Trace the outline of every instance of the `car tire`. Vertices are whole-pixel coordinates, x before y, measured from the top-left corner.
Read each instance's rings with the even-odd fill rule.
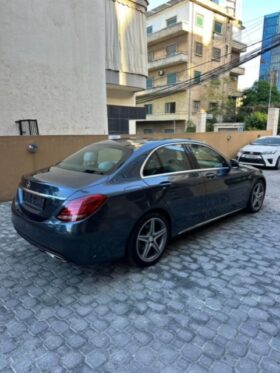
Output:
[[[251,213],[255,213],[259,211],[262,207],[265,195],[265,184],[263,180],[259,179],[255,183],[252,188],[247,206],[247,211]]]
[[[169,224],[167,219],[162,214],[155,212],[147,214],[140,219],[134,228],[128,243],[127,256],[128,259],[131,264],[141,267],[146,267],[155,264],[162,256],[168,244],[169,238]]]
[[[280,170],[280,157],[278,157],[275,167],[276,170]]]

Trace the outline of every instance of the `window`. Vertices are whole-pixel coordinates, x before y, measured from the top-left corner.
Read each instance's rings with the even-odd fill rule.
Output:
[[[191,169],[189,162],[184,149],[183,145],[177,144],[171,144],[160,148],[151,155],[146,164],[144,170],[143,175],[145,176],[156,175],[165,173],[180,172],[185,171]]]
[[[198,163],[200,169],[213,168],[221,168],[228,167],[228,164],[226,160],[214,150],[205,146],[196,144],[191,144],[189,145]]]
[[[199,56],[203,56],[203,44],[199,42],[195,42],[195,55]]]
[[[167,58],[169,56],[175,55],[177,50],[177,48],[176,44],[173,44],[166,47],[166,54]]]
[[[173,16],[175,17],[172,17],[166,20],[166,26],[169,27],[174,25],[177,24],[177,16]]]
[[[149,51],[148,54],[148,62],[152,62],[153,60],[153,53],[154,55],[153,51]]]
[[[15,122],[18,126],[20,135],[23,136],[34,136],[39,135],[39,131],[38,124],[37,120],[33,119],[28,119],[24,120],[19,120]]]
[[[212,56],[213,60],[218,61],[222,60],[221,59],[221,49],[217,48],[214,47],[212,51]]]
[[[144,134],[152,134],[153,133],[153,129],[151,129],[145,128],[144,130]]]
[[[229,47],[230,46],[226,45],[225,50],[225,55],[228,56],[229,51]]]
[[[171,73],[167,74],[167,84],[170,85],[175,84],[177,80],[177,74],[175,73]]]
[[[176,103],[174,102],[169,102],[171,103],[166,103],[165,106],[165,113],[175,113],[176,111]]]
[[[209,105],[209,112],[214,112],[218,110],[218,103],[216,102],[210,102]]]
[[[213,2],[217,4],[219,4],[219,0],[210,0]]]
[[[217,21],[215,21],[214,24],[214,33],[221,34],[222,34],[223,28],[223,24]]]
[[[146,85],[147,89],[149,89],[153,88],[153,79],[151,78],[147,78]]]
[[[144,105],[146,113],[147,114],[152,114],[153,105],[151,104],[147,104],[145,105]]]
[[[195,82],[200,83],[201,79],[201,72],[199,71],[194,71],[194,76]]]
[[[164,133],[167,134],[174,134],[174,129],[164,129]]]
[[[196,26],[199,27],[203,28],[204,24],[204,16],[200,14],[196,14],[195,23]]]
[[[196,112],[200,111],[200,101],[195,100],[194,102],[193,100],[193,111]]]
[[[87,173],[95,173],[99,174],[110,173],[126,160],[130,155],[132,151],[126,148],[111,145],[97,144],[93,144],[83,149],[68,157],[56,166],[69,170],[82,172]]]
[[[153,26],[151,25],[149,26],[148,26],[146,30],[147,30],[147,34],[149,34],[153,33]]]

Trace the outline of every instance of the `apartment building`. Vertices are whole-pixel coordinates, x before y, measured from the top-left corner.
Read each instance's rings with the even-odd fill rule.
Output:
[[[0,2],[0,22],[1,26],[0,45],[0,135],[28,135],[32,134],[51,135],[128,133],[129,124],[133,123],[136,119],[145,118],[145,109],[136,107],[135,93],[146,88],[147,64],[146,12],[148,0],[62,0],[56,1],[11,0]]]
[[[244,73],[244,69],[240,67],[235,68],[221,76],[213,76],[212,82],[200,84],[201,76],[207,72],[233,60],[239,60],[241,52],[246,51],[246,45],[241,40],[242,23],[240,19],[241,5],[241,0],[172,0],[148,12],[147,19],[148,61],[149,76],[147,80],[147,90],[137,96],[138,105],[145,105],[147,116],[145,121],[137,121],[137,133],[141,134],[158,133],[180,133],[184,132],[188,123],[194,123],[199,131],[201,123],[205,123],[206,113],[212,113],[228,98],[234,101],[241,95],[238,91],[238,77]],[[184,82],[194,79],[197,84],[191,88],[186,87]]]

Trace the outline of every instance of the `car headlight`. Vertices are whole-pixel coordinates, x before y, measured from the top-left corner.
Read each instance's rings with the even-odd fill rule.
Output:
[[[266,151],[261,153],[263,155],[272,155],[276,153],[278,151]]]
[[[242,154],[242,152],[240,150],[237,154],[238,159]]]

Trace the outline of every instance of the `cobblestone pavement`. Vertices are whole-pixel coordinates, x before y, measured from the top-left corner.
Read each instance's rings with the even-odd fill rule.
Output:
[[[131,268],[123,261],[83,268],[52,259],[19,237],[13,229],[10,220],[10,204],[0,204],[0,372],[62,372],[66,371],[83,372],[215,372],[220,373],[227,372],[280,372],[280,233],[279,229],[280,209],[280,171],[267,171],[268,193],[263,210],[254,216],[240,213],[175,240],[160,263],[148,269]]]

